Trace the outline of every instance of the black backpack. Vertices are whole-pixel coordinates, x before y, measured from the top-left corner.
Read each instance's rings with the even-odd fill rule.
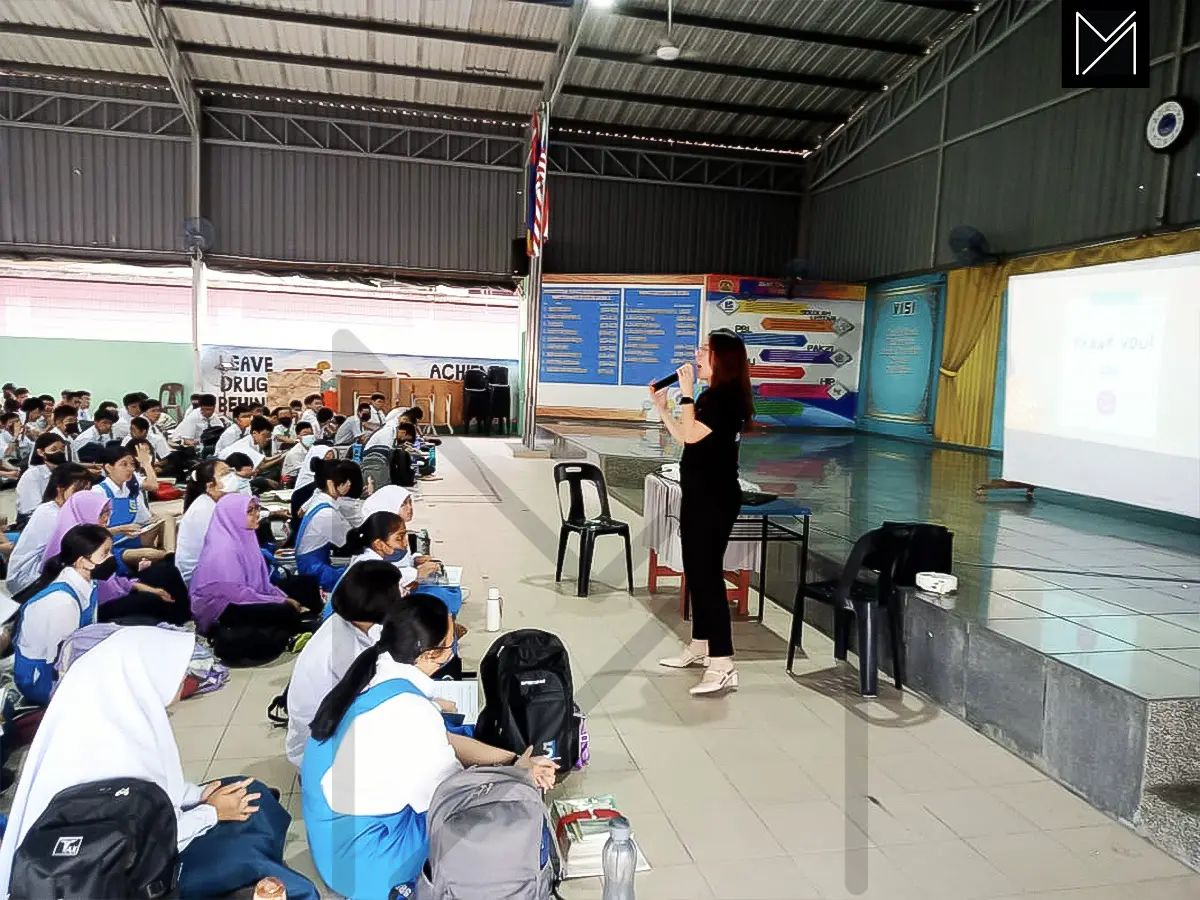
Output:
[[[556,759],[559,773],[567,773],[575,767],[580,755],[579,721],[576,717],[572,678],[567,651],[556,635],[535,629],[524,629],[505,634],[494,642],[481,662],[479,674],[484,693],[484,707],[477,720],[475,737],[482,742],[520,754],[531,745],[535,755],[546,755]]]
[[[166,792],[154,783],[138,779],[111,779],[70,787],[58,793],[25,836],[15,854],[10,885],[10,900],[90,900],[94,898],[129,898],[133,900],[156,900],[176,896],[180,866],[177,844],[177,814]]]

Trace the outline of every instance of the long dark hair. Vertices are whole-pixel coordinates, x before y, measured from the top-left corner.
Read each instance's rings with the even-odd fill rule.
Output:
[[[726,329],[718,329],[710,333],[709,338],[713,373],[710,388],[728,387],[731,392],[736,389],[741,396],[744,404],[744,414],[741,431],[745,432],[751,429],[755,409],[745,345],[737,335]]]
[[[332,689],[319,706],[311,725],[311,735],[320,742],[333,736],[356,697],[366,688],[375,674],[379,657],[386,652],[398,663],[413,664],[423,653],[440,648],[450,629],[448,608],[440,599],[428,594],[415,593],[405,598],[404,602],[393,604],[385,616],[380,640],[358,656],[339,683]]]
[[[315,477],[318,481],[320,490],[327,491],[328,486],[331,482],[335,488],[341,484],[349,482],[351,487],[349,497],[355,499],[361,496],[363,485],[361,469],[357,464],[349,460],[336,459],[322,460],[323,464],[319,469],[314,469]]]
[[[45,452],[46,448],[56,443],[60,443],[66,446],[66,441],[60,435],[47,431],[38,437],[34,443],[34,447],[29,460],[29,466],[42,465],[46,465]]]
[[[203,461],[196,466],[187,480],[187,484],[183,507],[185,511],[201,496],[207,493],[209,487],[216,482],[215,472],[218,464],[223,461],[215,458],[211,458]]]
[[[394,533],[404,527],[403,521],[397,514],[387,511],[379,511],[371,515],[358,527],[350,530],[343,545],[345,552],[353,556],[360,554],[368,548],[377,540],[385,541]]]
[[[90,556],[112,537],[109,531],[100,525],[90,524],[80,524],[72,527],[63,536],[59,553],[44,562],[41,575],[35,587],[35,593],[44,589],[59,576],[64,569],[73,565],[81,558]]]
[[[91,487],[93,482],[91,475],[85,467],[76,463],[68,463],[56,467],[51,474],[42,498],[42,502],[56,501],[58,492],[74,485],[78,485],[80,489],[87,489]]]
[[[394,565],[384,561],[369,560],[351,566],[340,580],[333,593],[331,600],[333,612],[347,621],[356,622],[382,623],[390,609],[405,600],[400,585],[400,570]]]

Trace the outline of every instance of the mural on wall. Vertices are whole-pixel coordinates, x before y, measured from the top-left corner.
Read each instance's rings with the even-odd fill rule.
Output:
[[[853,428],[859,388],[865,285],[798,281],[788,298],[788,285],[783,281],[712,275],[707,278],[707,329],[728,328],[739,334],[748,347],[756,408],[756,421],[766,425]]]
[[[874,295],[870,355],[865,387],[867,416],[896,422],[925,423],[931,419],[934,352],[938,326],[938,302],[940,287],[936,284],[923,284],[882,290]]]
[[[271,373],[293,370],[317,370],[321,372],[323,390],[335,390],[337,375],[382,373],[388,376],[460,380],[468,369],[484,369],[492,365],[508,366],[514,378],[518,361],[510,359],[477,359],[376,354],[321,350],[287,350],[219,345],[204,345],[201,355],[202,391],[216,394],[221,414],[239,404],[267,403],[268,377]]]

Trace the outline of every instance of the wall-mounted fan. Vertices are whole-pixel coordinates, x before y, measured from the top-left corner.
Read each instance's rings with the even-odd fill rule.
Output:
[[[991,251],[987,238],[982,232],[973,226],[965,225],[954,226],[950,233],[948,239],[948,243],[957,263],[966,266],[973,266],[988,263],[999,263],[1000,257]]]
[[[182,235],[183,244],[190,257],[200,258],[215,245],[215,229],[211,222],[201,217],[187,218],[183,224]]]

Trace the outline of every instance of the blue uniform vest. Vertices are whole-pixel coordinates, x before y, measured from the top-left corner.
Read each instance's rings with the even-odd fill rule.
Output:
[[[56,676],[55,665],[56,659],[42,660],[27,657],[22,653],[18,641],[14,639],[14,662],[13,671],[14,681],[23,696],[30,702],[40,706],[48,705]],[[78,608],[79,599],[69,585],[55,581],[23,604],[18,615],[16,632],[18,639],[26,616],[31,608],[41,599],[54,593],[64,591],[69,594]],[[79,610],[80,614],[76,629],[92,624],[96,621],[97,602],[97,585],[93,583],[87,607]]]
[[[296,553],[296,563],[299,574],[315,578],[319,583],[321,589],[330,592],[335,588],[343,572],[342,568],[334,567],[331,563],[332,544],[326,544],[321,547],[303,554]],[[295,545],[298,548],[307,529],[318,512],[323,509],[334,509],[329,503],[322,502],[311,508],[305,513],[297,530]]]
[[[424,695],[407,680],[398,678],[388,680],[365,691],[354,700],[333,736],[324,742],[311,737],[306,746],[301,771],[302,806],[309,847],[319,874],[331,889],[349,900],[386,900],[394,888],[405,886],[412,890],[428,855],[427,813],[416,813],[410,806],[392,814],[379,816],[357,816],[333,812],[325,798],[321,782],[334,760],[341,744],[355,718],[404,693]]]
[[[101,487],[110,500],[111,508],[109,519],[109,528],[131,524],[135,522],[138,504],[138,498],[132,495],[126,498],[118,498],[106,482],[101,482]],[[129,576],[129,569],[122,560],[122,556],[125,550],[140,548],[140,537],[125,535],[113,540],[113,553],[118,565],[118,574]]]

